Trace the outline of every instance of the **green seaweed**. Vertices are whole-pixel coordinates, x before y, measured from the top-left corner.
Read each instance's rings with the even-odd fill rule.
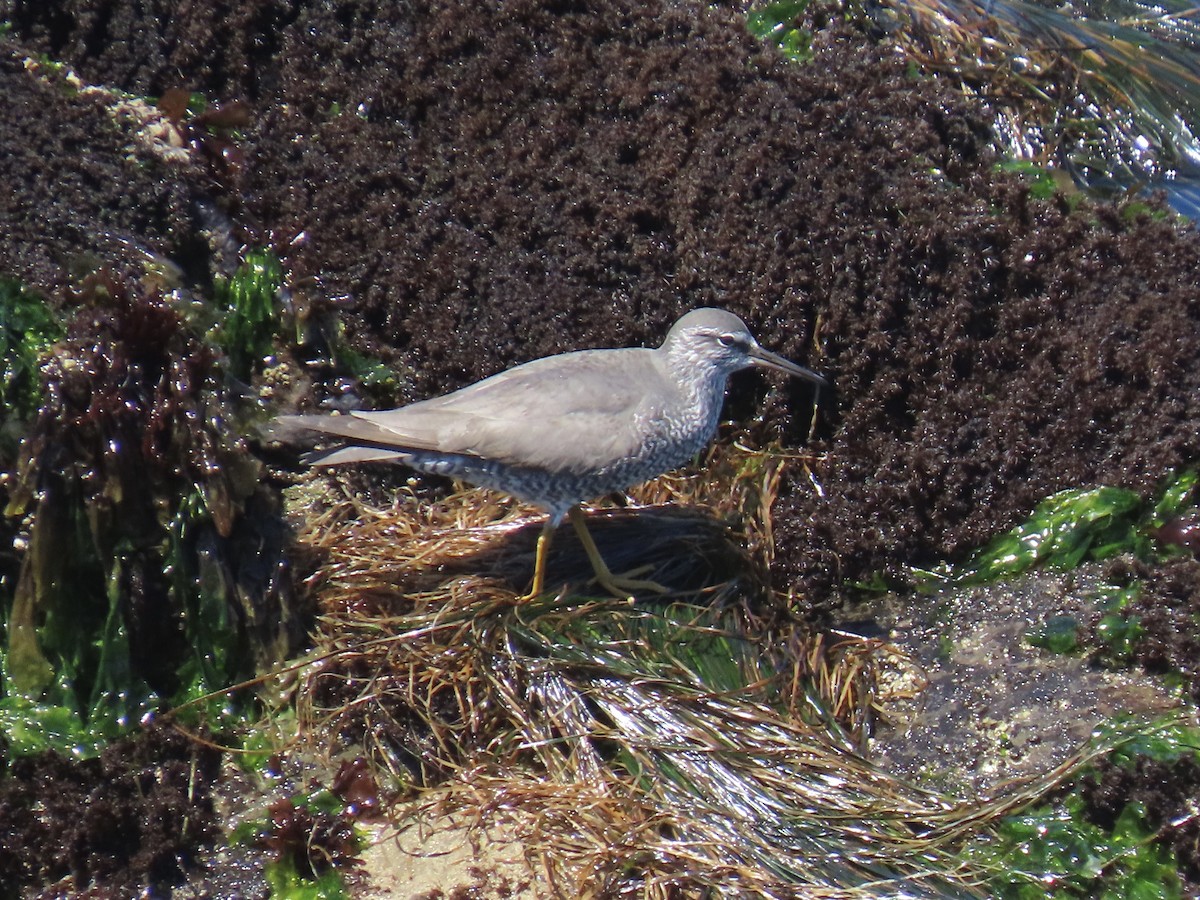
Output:
[[[29,519],[27,542],[6,608],[1,659],[0,713],[7,759],[48,749],[75,756],[94,756],[105,744],[164,707],[185,705],[183,722],[220,730],[244,723],[252,703],[219,693],[283,654],[289,641],[280,608],[260,609],[257,581],[243,580],[246,567],[257,562],[244,537],[268,535],[246,510],[256,502],[259,464],[241,448],[227,426],[216,356],[166,299],[133,293],[109,273],[96,272],[84,284],[88,301],[105,314],[73,320],[61,352],[46,360],[36,374],[47,382],[46,407],[33,424],[16,477],[10,481],[6,513]],[[267,585],[264,592],[285,604],[286,598]],[[259,281],[272,281],[267,265]]]
[[[1085,776],[1095,769],[1091,766],[1079,770],[1058,800],[1002,818],[997,826],[965,847],[965,858],[991,872],[991,895],[1008,900],[1085,897],[1166,900],[1182,896],[1174,855],[1156,839],[1158,833],[1147,823],[1145,811],[1138,803],[1128,803],[1109,830],[1088,821],[1080,788]],[[1132,769],[1142,757],[1169,762],[1186,755],[1200,755],[1200,729],[1178,720],[1167,720],[1146,725],[1130,720],[1116,720],[1098,729],[1096,742],[1113,744],[1105,755],[1108,762]]]
[[[312,879],[306,877],[298,871],[294,862],[289,858],[266,864],[264,871],[269,887],[272,900],[344,900],[349,897],[341,874],[333,868]]]
[[[0,652],[4,675],[0,714],[9,758],[51,750],[81,758],[96,756],[107,742],[128,732],[163,705],[165,701],[137,674],[123,610],[124,574],[134,550],[121,543],[110,557],[104,609],[99,608],[84,587],[71,588],[71,603],[48,593],[36,594],[35,606],[43,621],[17,641],[11,627],[8,652]],[[218,694],[199,706],[191,702],[236,681],[240,668],[238,631],[231,622],[226,594],[221,579],[203,577],[185,546],[188,528],[209,520],[201,496],[185,497],[171,523],[164,565],[175,578],[174,589],[184,611],[183,626],[191,656],[180,661],[178,672],[179,688],[165,703],[170,706],[186,706],[185,722],[203,720],[211,729],[243,723],[251,707]],[[14,664],[25,654],[25,670]],[[88,551],[77,547],[80,559]]]
[[[1107,585],[1101,592],[1103,602],[1101,607],[1102,615],[1095,628],[1095,639],[1100,644],[1102,657],[1111,663],[1128,664],[1132,659],[1136,645],[1145,632],[1138,617],[1122,613],[1136,597],[1140,589],[1138,584],[1123,588]]]
[[[1059,186],[1051,170],[1030,160],[1014,159],[1009,159],[997,164],[997,169],[1020,175],[1030,187],[1030,195],[1036,199],[1043,200],[1052,199],[1059,191]]]
[[[351,861],[361,852],[364,842],[359,830],[347,817],[346,803],[326,787],[318,787],[311,791],[274,802],[263,815],[238,822],[227,834],[231,846],[253,846],[270,850],[275,855],[264,870],[274,898],[294,898],[318,900],[348,897],[339,866]]]
[[[1200,473],[1195,470],[1188,470],[1174,477],[1163,490],[1153,508],[1150,523],[1159,527],[1167,521],[1180,515],[1190,507],[1194,506],[1193,493],[1200,478]]]
[[[1131,490],[1109,486],[1061,491],[1040,502],[1028,520],[988,544],[960,565],[945,564],[933,569],[911,569],[919,587],[934,588],[949,584],[975,585],[1013,577],[1045,564],[1068,570],[1087,560],[1102,560],[1127,551],[1143,559],[1171,553],[1155,541],[1150,532],[1191,505],[1198,475],[1193,470],[1173,476],[1153,502],[1145,500]]]
[[[40,358],[53,343],[63,337],[64,329],[57,316],[41,297],[27,290],[16,280],[0,277],[0,422],[11,416],[21,420],[31,417],[40,405],[41,388],[38,370]]]
[[[1063,491],[1040,503],[1029,520],[990,544],[965,566],[972,573],[964,579],[967,583],[981,583],[1022,573],[1039,564],[1050,564],[1065,569],[1073,568],[1086,559],[1102,559],[1126,549],[1142,549],[1145,541],[1137,532],[1141,501],[1133,491],[1106,486],[1092,489]]]
[[[1102,585],[1096,593],[1101,616],[1090,636],[1085,640],[1084,629],[1076,618],[1070,615],[1053,616],[1028,630],[1024,639],[1031,645],[1055,653],[1070,653],[1085,649],[1096,652],[1099,658],[1110,664],[1125,666],[1132,660],[1135,647],[1145,633],[1138,617],[1122,613],[1138,593],[1139,587],[1135,585],[1123,588],[1111,585]]]
[[[393,397],[401,380],[395,371],[383,363],[354,349],[344,338],[344,326],[339,325],[332,350],[334,359],[338,366],[344,369],[366,390],[376,396],[389,398]]]
[[[808,7],[808,0],[772,0],[750,10],[746,17],[747,28],[755,37],[773,44],[785,57],[798,62],[806,62],[812,59],[812,33],[806,29],[797,27],[796,23]]]
[[[1027,643],[1054,653],[1071,653],[1080,647],[1079,624],[1074,616],[1060,615],[1051,617],[1044,622],[1028,631],[1025,637]]]
[[[173,589],[184,601],[184,625],[192,655],[180,665],[181,681],[186,685],[181,700],[200,695],[229,684],[237,672],[235,657],[238,650],[227,589],[222,578],[206,570],[207,555],[188,553],[193,530],[212,521],[203,494],[196,492],[183,498],[169,523],[165,567],[173,580]]]
[[[1173,762],[1181,758],[1190,756],[1200,760],[1200,728],[1186,721],[1170,720],[1156,723],[1150,727],[1130,727],[1131,721],[1119,719],[1101,728],[1103,732],[1123,732],[1122,738],[1109,753],[1108,760],[1126,768],[1132,768],[1140,757],[1146,757],[1159,762]]]
[[[227,355],[231,371],[237,377],[249,377],[269,352],[280,326],[281,310],[282,269],[278,258],[270,249],[248,252],[237,272],[228,280],[218,279],[214,286],[214,298],[224,314],[216,333],[217,342]]]
[[[975,861],[988,864],[997,872],[992,883],[994,896],[1008,900],[1032,900],[1049,897],[1152,898],[1166,900],[1182,896],[1173,853],[1153,841],[1154,831],[1147,826],[1143,810],[1136,804],[1128,804],[1110,832],[1084,820],[1082,799],[1073,794],[1061,802],[1004,818],[991,841],[977,848]]]
[[[96,757],[107,743],[136,727],[158,704],[158,698],[145,682],[133,674],[128,637],[121,611],[121,590],[114,570],[107,596],[107,609],[98,627],[84,628],[67,620],[53,605],[44,625],[37,629],[35,649],[47,668],[39,671],[47,678],[33,685],[19,670],[12,671],[13,642],[7,652],[0,651],[0,667],[4,668],[0,701],[0,733],[4,734],[6,756],[13,758],[51,750],[78,758]]]

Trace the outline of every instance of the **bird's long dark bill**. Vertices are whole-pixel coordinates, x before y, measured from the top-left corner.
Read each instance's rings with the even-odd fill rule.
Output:
[[[759,346],[754,346],[748,354],[754,365],[777,370],[794,376],[806,379],[819,385],[827,385],[828,381],[822,376],[808,369],[798,365],[778,355]]]

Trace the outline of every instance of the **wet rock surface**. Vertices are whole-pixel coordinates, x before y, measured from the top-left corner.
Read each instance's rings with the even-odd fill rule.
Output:
[[[1092,564],[1083,571],[1025,576],[1004,584],[943,589],[932,595],[887,597],[853,610],[856,615],[873,610],[888,639],[906,654],[914,668],[906,671],[922,688],[904,700],[888,703],[870,745],[884,766],[908,779],[965,798],[997,794],[1008,781],[1051,771],[1079,748],[1099,725],[1119,716],[1156,716],[1179,707],[1179,697],[1141,676],[1103,667],[1087,650],[1060,654],[1032,645],[1029,638],[1058,616],[1085,623],[1098,621],[1104,579],[1100,565]]]

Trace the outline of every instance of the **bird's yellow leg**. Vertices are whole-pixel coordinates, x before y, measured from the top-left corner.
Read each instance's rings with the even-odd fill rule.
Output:
[[[519,601],[528,601],[536,598],[541,595],[544,589],[546,561],[550,545],[556,525],[552,519],[548,518],[544,525],[537,539],[535,554],[535,565],[532,585],[528,593],[519,598]]]
[[[596,583],[615,596],[622,599],[633,601],[635,591],[648,591],[656,593],[668,593],[669,589],[656,582],[632,577],[633,572],[623,576],[612,573],[602,558],[595,543],[586,526],[585,516],[579,507],[572,507],[567,514],[594,569]]]

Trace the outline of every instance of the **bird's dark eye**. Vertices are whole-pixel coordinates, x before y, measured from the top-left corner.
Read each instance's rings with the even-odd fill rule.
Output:
[[[737,342],[736,337],[731,334],[722,334],[718,336],[718,341],[722,346],[727,348],[735,346]]]

